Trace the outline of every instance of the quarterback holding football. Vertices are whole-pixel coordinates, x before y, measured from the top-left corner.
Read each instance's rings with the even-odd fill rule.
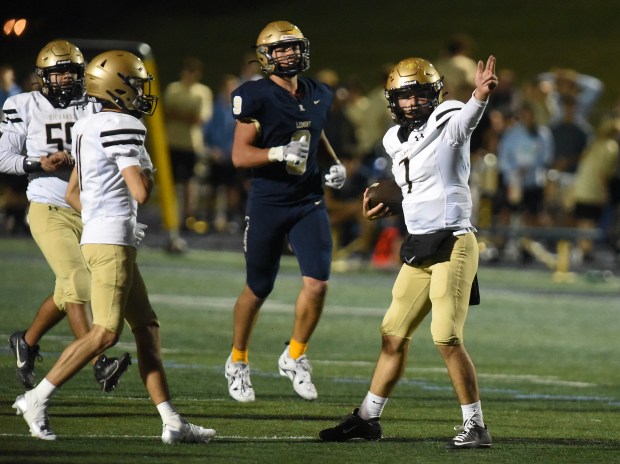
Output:
[[[403,214],[408,233],[401,249],[402,266],[392,289],[393,298],[381,325],[382,347],[368,393],[358,408],[338,425],[319,432],[323,441],[344,441],[356,438],[376,440],[383,436],[379,419],[390,395],[404,371],[412,335],[428,314],[432,314],[431,331],[434,343],[445,363],[462,411],[462,424],[455,428],[460,432],[446,444],[449,449],[488,448],[493,442],[483,418],[475,367],[464,346],[463,330],[477,273],[479,250],[471,221],[472,201],[468,182],[470,174],[470,139],[484,112],[488,98],[499,82],[495,73],[496,58],[491,55],[486,62],[478,61],[474,92],[467,102],[443,101],[443,78],[430,62],[418,57],[403,59],[388,74],[385,92],[396,125],[389,129],[383,139],[385,149],[392,159],[392,174],[402,193]],[[363,213],[370,221],[391,213],[385,203],[370,207],[367,189],[363,202]]]

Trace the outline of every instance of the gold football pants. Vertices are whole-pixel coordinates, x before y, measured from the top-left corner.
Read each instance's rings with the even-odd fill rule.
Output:
[[[468,311],[471,286],[477,271],[479,253],[477,239],[472,231],[458,236],[451,253],[447,249],[446,259],[440,259],[415,267],[403,264],[392,289],[392,302],[384,317],[381,328],[381,335],[396,336],[409,339],[428,313],[432,313],[431,330],[434,343],[438,345],[455,345],[463,343],[463,329]]]
[[[145,285],[136,262],[137,250],[129,246],[102,244],[84,244],[81,249],[92,277],[91,288],[92,297],[91,302],[93,317],[93,324],[120,335],[123,328],[123,322],[126,321],[132,330],[136,328],[151,325],[159,325],[157,317],[150,304]]]
[[[80,242],[82,231],[81,215],[71,208],[65,208],[43,203],[31,202],[29,207],[28,220],[32,236],[39,247],[55,276],[54,303],[64,312],[66,303],[86,303],[90,298],[90,277],[82,256],[80,248]]]

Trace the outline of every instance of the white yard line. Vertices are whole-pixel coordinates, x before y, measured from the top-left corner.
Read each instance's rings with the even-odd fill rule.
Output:
[[[235,436],[217,435],[211,440],[216,441],[220,440],[237,441],[259,441],[266,442],[289,441],[295,440],[304,441],[312,440],[313,441],[319,441],[318,437],[308,436],[269,436],[256,437],[250,436]],[[90,434],[77,435],[73,434],[61,434],[58,439],[108,439],[112,438],[119,439],[128,439],[132,440],[137,439],[161,439],[161,435],[112,435]],[[28,437],[31,435],[27,433],[22,434],[16,433],[0,433],[0,437]]]

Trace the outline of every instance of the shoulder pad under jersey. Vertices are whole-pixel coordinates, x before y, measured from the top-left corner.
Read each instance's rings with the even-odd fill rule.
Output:
[[[439,105],[431,115],[428,124],[437,127],[439,127],[449,120],[453,116],[460,110],[464,107],[464,103],[460,101],[456,100],[447,100]]]

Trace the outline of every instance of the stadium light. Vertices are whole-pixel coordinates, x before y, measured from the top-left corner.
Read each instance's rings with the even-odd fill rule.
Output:
[[[13,30],[16,36],[20,36],[24,31],[26,28],[27,24],[27,20],[25,19],[18,19],[15,23]]]
[[[13,30],[15,23],[15,19],[10,19],[6,21],[3,26],[3,30],[5,35],[10,35]]]
[[[12,18],[4,22],[3,29],[4,35],[8,36],[13,32],[16,36],[20,36],[23,33],[27,26],[27,20],[23,18],[17,19]]]

